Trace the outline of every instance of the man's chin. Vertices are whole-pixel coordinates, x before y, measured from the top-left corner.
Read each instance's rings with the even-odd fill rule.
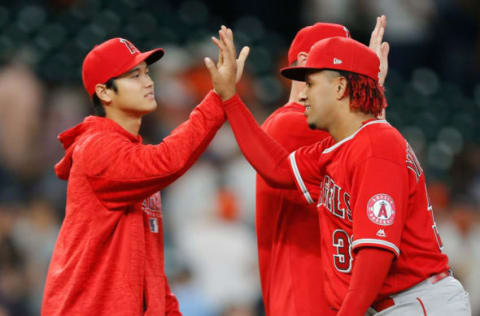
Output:
[[[135,111],[139,116],[143,116],[149,114],[153,112],[157,109],[158,106],[155,102],[155,105],[145,106],[144,108],[140,109],[136,109],[136,111]]]
[[[144,111],[146,115],[147,114],[153,112],[158,108],[158,105],[156,101],[155,101],[153,102],[152,103],[148,105],[150,106],[145,107]]]

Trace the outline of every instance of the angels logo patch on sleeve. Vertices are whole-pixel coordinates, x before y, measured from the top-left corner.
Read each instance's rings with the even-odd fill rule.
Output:
[[[372,222],[376,224],[385,226],[392,225],[394,221],[395,215],[395,205],[393,199],[387,194],[377,194],[369,199],[367,206],[367,216]]]

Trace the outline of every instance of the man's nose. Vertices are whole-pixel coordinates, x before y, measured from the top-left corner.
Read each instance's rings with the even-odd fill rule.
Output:
[[[145,81],[144,81],[146,86],[149,87],[153,85],[154,83],[152,79],[149,74],[146,74],[145,77]]]

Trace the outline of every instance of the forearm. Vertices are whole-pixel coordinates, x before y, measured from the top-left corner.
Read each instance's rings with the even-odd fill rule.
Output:
[[[394,255],[392,252],[378,248],[366,247],[358,250],[353,269],[352,276],[347,293],[337,316],[364,316],[370,305],[372,305],[383,285],[391,265]]]
[[[295,188],[295,183],[290,171],[287,150],[264,132],[259,126],[250,112],[237,95],[232,98],[224,103],[226,114],[233,131],[238,144],[245,157],[261,176],[271,185],[276,187],[291,188]]]
[[[158,145],[161,149],[162,153],[162,159],[167,160],[163,165],[170,165],[168,172],[183,174],[199,157],[204,151],[226,119],[221,100],[218,95],[211,91],[205,98],[192,112],[189,117],[189,120],[183,123],[178,127]]]
[[[90,173],[89,178],[93,188],[101,200],[107,203],[107,207],[114,209],[122,209],[126,205],[143,199],[167,186],[183,174],[199,157],[204,151],[221,125],[225,122],[226,118],[221,99],[212,92],[192,111],[189,119],[178,127],[158,145],[146,145],[136,144],[126,139],[121,139],[116,135],[100,138],[96,144],[92,144],[91,154],[85,156],[85,163]]]

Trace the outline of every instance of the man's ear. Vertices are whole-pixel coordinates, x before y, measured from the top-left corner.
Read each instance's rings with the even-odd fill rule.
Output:
[[[308,58],[308,53],[304,52],[300,52],[297,56],[297,66],[305,66],[307,58]]]
[[[336,94],[337,100],[341,100],[345,96],[345,92],[347,88],[348,82],[346,78],[342,76],[340,76],[335,78],[336,82]]]
[[[111,93],[112,92],[111,89],[107,89],[105,84],[97,84],[95,87],[95,92],[97,96],[102,102],[104,104],[110,104],[112,100]]]

